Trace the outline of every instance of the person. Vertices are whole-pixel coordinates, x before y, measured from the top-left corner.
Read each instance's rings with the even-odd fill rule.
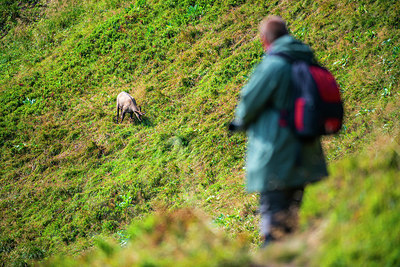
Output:
[[[269,16],[260,23],[260,37],[263,48],[266,53],[261,61],[256,67],[248,82],[241,90],[240,99],[235,111],[235,116],[228,129],[232,131],[247,131],[248,140],[246,166],[247,192],[260,192],[260,233],[264,241],[264,246],[270,242],[278,239],[295,229],[297,221],[297,211],[301,205],[304,189],[306,185],[320,180],[328,175],[325,159],[319,138],[308,142],[303,142],[295,136],[294,132],[282,123],[280,111],[290,108],[293,95],[291,87],[291,64],[284,58],[267,54],[282,52],[289,55],[293,58],[310,62],[315,60],[311,48],[289,34],[284,20],[277,16]]]

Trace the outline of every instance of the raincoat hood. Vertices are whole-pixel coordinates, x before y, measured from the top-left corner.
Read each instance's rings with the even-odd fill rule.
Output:
[[[311,63],[314,59],[313,52],[310,47],[289,35],[284,35],[273,42],[269,50],[269,53],[275,53],[282,52],[296,59],[304,61]]]

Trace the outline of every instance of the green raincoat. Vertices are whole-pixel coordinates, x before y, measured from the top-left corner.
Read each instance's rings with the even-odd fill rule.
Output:
[[[249,81],[242,90],[241,97],[235,112],[235,121],[242,123],[247,131],[248,141],[246,166],[247,178],[247,191],[252,192],[261,192],[300,186],[317,181],[328,175],[326,164],[319,139],[311,143],[303,143],[299,141],[288,127],[279,126],[280,110],[289,108],[292,96],[291,85],[291,64],[281,57],[265,55],[254,71]],[[274,41],[270,49],[271,52],[284,52],[293,57],[311,62],[314,58],[311,49],[307,46],[289,35],[285,35]]]

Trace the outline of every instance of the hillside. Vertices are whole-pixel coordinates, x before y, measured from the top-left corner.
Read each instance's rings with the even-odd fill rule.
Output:
[[[399,1],[300,1],[175,1],[139,0],[132,2],[120,0],[80,1],[16,1],[0,0],[0,7],[0,164],[0,262],[4,265],[30,264],[58,255],[71,257],[85,254],[101,238],[112,238],[122,243],[132,235],[127,226],[135,222],[138,229],[158,229],[154,224],[146,223],[155,214],[171,213],[172,221],[190,217],[197,228],[202,214],[229,237],[213,248],[234,247],[240,261],[249,262],[249,253],[258,246],[257,196],[244,191],[244,156],[246,139],[244,135],[228,135],[226,125],[231,120],[241,87],[263,54],[257,34],[259,21],[268,14],[277,14],[287,20],[292,34],[312,47],[321,63],[333,72],[341,87],[346,109],[346,120],[342,134],[324,139],[324,149],[331,166],[332,177],[307,191],[306,201],[302,211],[302,232],[307,233],[328,224],[322,250],[304,259],[297,254],[281,256],[295,262],[297,256],[309,263],[320,261],[327,265],[374,262],[395,266],[400,256],[399,241],[394,238],[399,230],[394,212],[399,205],[399,194],[396,177],[399,169],[399,104],[400,5]],[[130,91],[146,114],[142,123],[125,119],[123,124],[115,124],[116,97],[120,91]],[[369,258],[377,236],[383,247]],[[347,240],[331,234],[343,231],[350,235]],[[382,220],[373,228],[374,217]],[[358,233],[366,228],[370,236]],[[393,230],[393,235],[388,234],[386,224]],[[355,247],[346,254],[343,249]],[[361,243],[366,238],[373,241]]]

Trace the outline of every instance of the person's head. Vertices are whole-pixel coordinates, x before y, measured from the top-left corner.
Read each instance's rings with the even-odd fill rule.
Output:
[[[260,38],[263,45],[265,51],[267,51],[272,43],[277,39],[282,36],[288,34],[288,32],[285,21],[280,17],[278,16],[269,16],[261,21],[259,28],[260,34]]]

